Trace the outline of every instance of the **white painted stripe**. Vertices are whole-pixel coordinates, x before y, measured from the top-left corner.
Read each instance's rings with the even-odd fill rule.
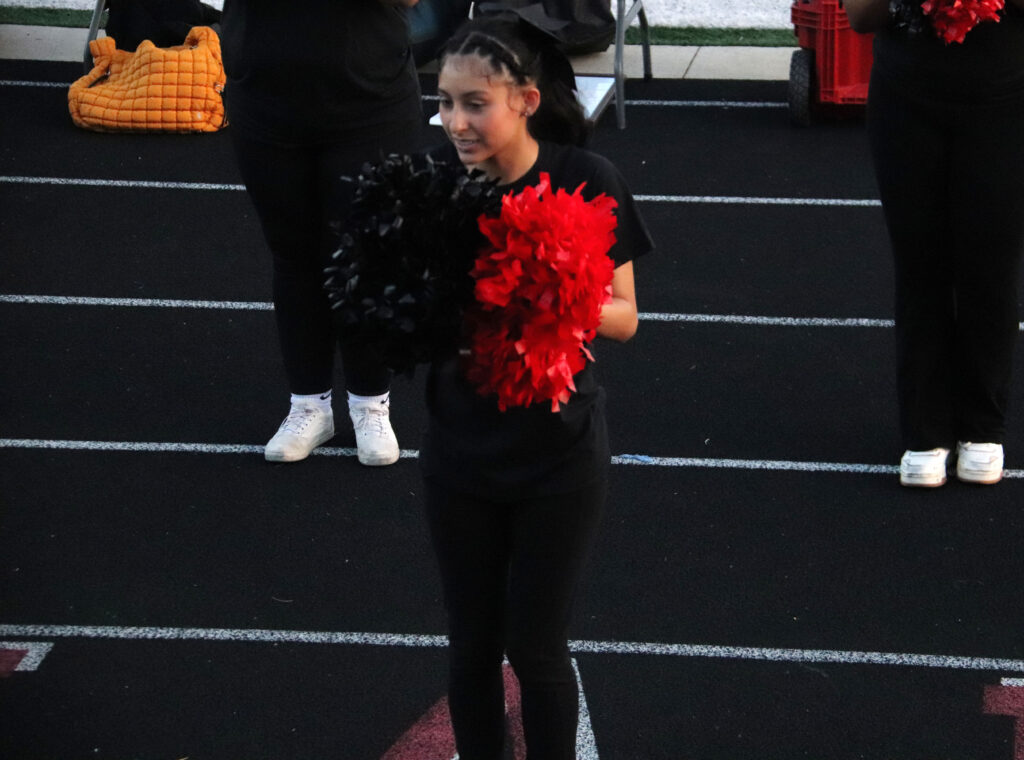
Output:
[[[788,108],[789,104],[785,102],[763,101],[737,101],[715,100],[649,100],[643,99],[633,100],[628,99],[624,102],[628,106],[661,107],[694,107],[698,108],[705,107],[732,108],[757,108],[780,109]]]
[[[1005,686],[1014,687],[1024,687],[1024,678],[1002,678],[1001,681],[1001,685]]]
[[[716,469],[734,469],[780,471],[825,472],[867,474],[893,474],[898,472],[898,466],[848,463],[774,460],[752,460],[738,459],[661,457],[638,454],[622,454],[612,457],[612,464],[689,468]]]
[[[0,294],[0,303],[40,305],[144,307],[273,311],[272,302],[125,298]],[[892,319],[860,318],[777,317],[750,315],[648,313],[641,312],[638,316],[641,321],[660,322],[679,322],[765,326],[820,327],[853,327],[890,328],[895,325]],[[1019,330],[1024,331],[1024,320],[1019,323]]]
[[[193,300],[58,296],[38,295],[0,294],[0,303],[46,305],[144,307],[251,310],[273,310],[273,304],[269,302],[231,301],[211,301]],[[778,317],[746,315],[648,313],[639,313],[640,321],[736,324],[762,326],[835,327],[893,327],[893,320],[865,318],[822,318]]]
[[[39,449],[74,451],[121,452],[138,453],[189,453],[212,454],[264,454],[263,445],[157,442],[100,441],[72,440],[16,439],[0,439],[0,448]],[[357,452],[355,448],[330,447],[318,447],[312,451],[312,456],[341,457],[355,457]],[[418,450],[401,450],[400,458],[418,458]]]
[[[238,184],[130,180],[44,177],[18,176],[0,176],[0,183],[15,184],[26,184],[70,186],[106,187],[144,189],[161,189],[207,191],[245,191],[244,185]]]
[[[15,641],[0,641],[0,650],[11,650],[26,651],[26,655],[21,660],[15,668],[15,671],[33,671],[37,670],[43,659],[53,649],[53,644],[47,642]]]
[[[32,295],[15,295],[0,295],[0,303],[73,306],[155,307],[164,308],[217,309],[232,310],[273,310],[273,304],[269,302],[237,301],[219,301],[164,299],[122,298],[58,296]]]
[[[832,207],[881,207],[880,199],[839,199],[817,198],[766,197],[718,196],[664,195],[646,195],[636,194],[633,198],[639,202],[697,204],[765,205],[811,206]]]
[[[959,670],[997,670],[1024,672],[1024,660],[941,655],[830,650],[817,650],[699,645],[682,645],[655,643],[574,641],[569,642],[570,649],[576,653],[629,654],[727,659],[760,660],[778,662],[802,662],[926,667]]]
[[[892,465],[805,461],[667,457],[637,454],[620,454],[612,457],[611,464],[623,465],[707,469],[727,469],[769,471],[786,471],[891,475],[898,473],[898,466]],[[263,454],[263,445],[194,443],[106,441],[0,438],[0,448],[143,453]],[[312,455],[332,457],[355,457],[356,448],[320,447],[313,450]],[[1024,470],[1006,469],[1003,474],[1006,479],[1024,478]],[[401,450],[400,457],[406,459],[418,458],[419,450]]]
[[[634,195],[635,200],[643,202],[700,204],[767,205],[814,206],[881,206],[880,201],[869,199],[786,198],[780,197],[706,196],[669,195]],[[113,180],[73,178],[15,176],[0,176],[0,183],[17,184],[37,184],[67,186],[89,186],[131,188],[197,190],[219,190],[244,191],[244,185],[232,184],[130,180]]]
[[[640,313],[640,319],[647,321],[736,324],[766,326],[829,327],[881,327],[890,328],[894,326],[894,321],[890,319],[858,318],[820,318],[780,317],[743,315],[700,314],[651,313]]]
[[[0,80],[0,86],[9,87],[31,87],[54,88],[68,88],[71,83],[16,80]]]
[[[571,662],[576,678],[578,687],[578,700],[579,710],[576,740],[576,760],[598,760],[599,758],[596,742],[588,706],[584,692],[580,671],[576,659],[572,657]]]
[[[802,662],[924,667],[958,670],[994,670],[1024,672],[1024,660],[943,655],[812,649],[775,648],[609,641],[571,640],[568,645],[573,653],[635,655],[756,660],[779,662]],[[444,635],[245,629],[219,629],[197,628],[0,624],[0,635],[4,637],[246,642],[259,643],[296,643],[415,647],[442,647],[448,644]]]

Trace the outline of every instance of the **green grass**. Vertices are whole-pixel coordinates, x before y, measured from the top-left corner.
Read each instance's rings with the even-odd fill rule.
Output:
[[[92,17],[92,12],[83,10],[71,10],[48,8],[27,8],[0,6],[0,24],[28,25],[61,27],[88,28]]]
[[[797,45],[793,29],[756,29],[752,28],[718,29],[684,27],[680,28],[651,26],[650,31],[651,44],[658,45],[698,46],[739,46],[784,47]],[[639,28],[633,26],[627,30],[626,39],[627,44],[639,44],[641,40]]]
[[[658,45],[704,46],[761,46],[766,47],[795,46],[795,37],[792,29],[724,29],[682,28],[651,26],[651,44]],[[89,26],[92,12],[83,10],[68,10],[48,8],[28,8],[0,6],[0,24],[10,24],[85,28]],[[627,30],[626,42],[630,44],[640,44],[640,34],[637,26]]]

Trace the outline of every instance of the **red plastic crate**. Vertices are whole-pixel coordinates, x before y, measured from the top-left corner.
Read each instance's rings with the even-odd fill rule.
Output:
[[[799,46],[814,52],[814,68],[818,103],[861,104],[866,103],[872,60],[872,36],[855,33],[850,27],[848,17],[837,0],[794,0],[791,14]]]

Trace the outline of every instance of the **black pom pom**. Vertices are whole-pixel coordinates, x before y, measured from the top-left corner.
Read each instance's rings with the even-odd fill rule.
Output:
[[[378,354],[381,361],[398,373],[412,373],[417,364],[431,361],[440,352],[451,350],[458,339],[463,306],[473,298],[473,282],[469,273],[478,250],[485,241],[476,224],[480,214],[494,215],[501,203],[495,182],[469,175],[461,164],[451,165],[426,157],[415,161],[411,156],[391,155],[379,163],[363,165],[357,184],[350,217],[339,226],[339,245],[324,273],[328,275],[325,285],[332,305],[335,326],[344,340],[356,341]]]

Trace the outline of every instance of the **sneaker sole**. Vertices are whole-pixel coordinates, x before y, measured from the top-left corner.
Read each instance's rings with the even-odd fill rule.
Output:
[[[974,475],[970,473],[962,473],[957,471],[957,479],[962,482],[981,485],[992,485],[1000,482],[1004,476],[1002,471],[994,478],[988,475]]]
[[[906,476],[901,474],[900,479],[901,486],[923,488],[937,488],[942,486],[947,482],[947,478],[943,478],[939,480],[919,478],[915,478],[911,476]]]
[[[270,452],[265,449],[264,454],[265,460],[269,462],[282,463],[302,461],[307,458],[311,454],[313,450],[334,437],[334,433],[332,430],[329,435],[317,439],[309,451],[304,454],[298,455],[283,453],[278,453]]]
[[[359,463],[366,466],[386,466],[396,463],[400,457],[400,452],[394,454],[367,456],[357,455]]]

